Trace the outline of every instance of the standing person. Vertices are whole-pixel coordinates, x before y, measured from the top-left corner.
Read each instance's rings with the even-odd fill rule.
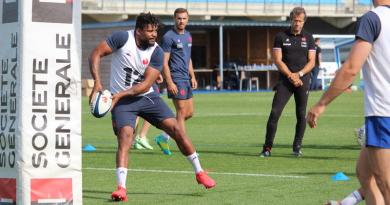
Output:
[[[196,174],[196,179],[198,183],[202,184],[207,188],[211,188],[215,186],[215,181],[206,174],[203,170],[200,164],[198,156],[194,147],[186,133],[179,125],[172,112],[160,97],[153,90],[152,86],[158,77],[162,69],[163,61],[163,52],[156,42],[157,32],[160,25],[159,19],[150,13],[141,13],[136,19],[135,30],[123,31],[116,32],[106,39],[98,44],[91,54],[89,60],[91,73],[95,83],[90,99],[98,92],[103,90],[100,75],[100,61],[102,57],[112,54],[111,71],[111,78],[110,89],[113,94],[112,99],[112,118],[113,128],[117,138],[118,146],[116,156],[117,191],[112,192],[111,198],[116,201],[127,201],[126,188],[126,182],[128,163],[128,155],[132,144],[136,118],[139,116],[145,119],[155,126],[170,134],[177,144],[180,150],[187,158],[192,165]]]
[[[168,98],[171,98],[176,110],[176,118],[181,128],[185,131],[185,121],[192,117],[194,110],[192,96],[192,90],[197,88],[197,82],[194,74],[191,56],[192,38],[190,33],[185,29],[189,19],[189,15],[187,9],[183,8],[177,8],[174,12],[174,18],[175,24],[174,28],[168,31],[163,37],[161,46],[164,52],[164,56],[163,75],[167,84]],[[169,136],[165,133],[160,134],[162,135],[157,136],[155,140],[162,150],[164,154],[171,155],[168,144]]]
[[[307,33],[302,29],[307,18],[304,8],[300,7],[295,7],[290,13],[291,27],[285,31],[277,34],[274,41],[273,54],[274,61],[280,73],[280,79],[276,88],[272,104],[272,108],[268,119],[264,145],[261,153],[260,154],[261,157],[270,157],[277,127],[278,121],[285,106],[294,93],[294,97],[296,106],[296,116],[297,120],[294,140],[293,145],[293,154],[298,157],[302,155],[301,148],[302,140],[304,135],[306,124],[306,109],[308,97],[308,92],[310,84],[310,73],[315,63],[315,49],[314,40],[311,34]]]
[[[311,72],[311,79],[310,90],[317,90],[319,87],[317,80],[318,78],[319,71],[321,67],[321,59],[322,61],[321,53],[321,49],[319,45],[320,45],[320,38],[315,38],[315,48],[316,52],[315,59],[315,65]]]
[[[360,171],[369,176],[373,177],[382,195],[385,204],[390,204],[390,103],[390,71],[389,67],[390,63],[390,22],[387,17],[390,16],[390,0],[373,0],[375,8],[362,16],[357,25],[356,39],[348,58],[337,73],[329,88],[323,95],[319,101],[310,109],[307,118],[310,127],[315,128],[319,117],[325,110],[327,105],[333,101],[338,96],[352,83],[355,77],[363,67],[363,76],[365,80],[364,94],[365,116],[366,150],[367,157],[363,159],[367,166],[363,167]],[[367,185],[367,183],[360,183],[365,193],[366,204],[375,204],[374,200],[369,192],[372,191]]]

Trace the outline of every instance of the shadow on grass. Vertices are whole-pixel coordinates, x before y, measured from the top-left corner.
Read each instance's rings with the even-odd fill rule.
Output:
[[[218,154],[238,156],[249,156],[258,157],[263,145],[258,144],[246,144],[242,145],[243,148],[248,148],[248,151],[237,150],[236,148],[240,147],[239,144],[234,144],[234,146],[227,144],[220,144],[216,145],[206,144],[199,144],[197,151],[200,155],[205,154]],[[345,159],[335,156],[328,156],[324,155],[320,156],[312,156],[305,154],[305,151],[312,150],[327,150],[336,152],[340,150],[360,150],[360,145],[321,145],[309,144],[307,145],[303,145],[303,149],[304,153],[303,157],[298,157],[298,158],[313,159],[320,159],[324,160],[331,159]],[[297,158],[291,154],[278,154],[286,151],[278,151],[278,149],[292,149],[292,145],[288,144],[277,144],[273,146],[272,158]],[[131,150],[130,153],[134,155],[140,155],[161,156],[162,154],[159,150]],[[99,154],[116,154],[116,148],[100,148],[98,147],[97,151],[92,153]],[[174,155],[181,155],[180,151],[176,149],[171,150]],[[253,147],[258,148],[258,151],[253,152],[249,148]],[[217,147],[217,149],[213,150],[212,147]],[[222,150],[221,147],[227,148]]]
[[[328,176],[330,177],[336,174],[337,170],[334,172],[301,172],[298,174],[313,176]],[[348,172],[342,172],[346,175],[351,178],[352,178],[356,177],[356,173]]]
[[[310,149],[327,150],[360,150],[360,146],[358,144],[354,145],[321,145],[309,144],[305,144],[301,147],[304,149]],[[287,148],[292,149],[292,144],[275,144],[273,148],[273,149],[282,148]],[[261,146],[262,148],[262,145]]]
[[[279,152],[276,150],[272,152],[272,156],[270,157],[260,157],[260,152],[245,152],[225,151],[221,151],[203,150],[199,150],[198,152],[201,157],[204,154],[216,154],[231,155],[236,156],[255,157],[259,158],[259,160],[263,159],[264,160],[276,158],[282,159],[280,158],[289,158],[299,160],[311,159],[318,160],[346,160],[344,159],[351,160],[349,159],[355,160],[355,157],[351,158],[352,157],[329,156],[325,155],[319,156],[315,156],[308,154],[303,153],[303,156],[297,157],[291,153],[292,154],[288,154],[282,153],[286,151],[281,151]],[[176,153],[179,154],[181,153]]]
[[[160,150],[156,151],[152,150],[130,150],[130,154],[145,155],[162,155],[162,152]],[[105,148],[101,148],[97,147],[97,150],[93,152],[83,152],[83,154],[113,154],[115,155],[117,150],[116,149],[116,148],[111,149]],[[181,153],[179,152],[178,152],[179,154]]]
[[[133,192],[130,190],[128,190],[127,195],[130,198],[135,198],[136,196],[140,197],[141,196],[150,196],[153,198],[160,196],[177,196],[196,197],[203,197],[205,193],[169,193],[163,192],[165,193],[159,192]],[[107,191],[98,190],[84,189],[83,192],[83,198],[90,199],[95,199],[107,201],[109,203],[118,203],[113,201],[109,198],[111,196],[111,192]]]

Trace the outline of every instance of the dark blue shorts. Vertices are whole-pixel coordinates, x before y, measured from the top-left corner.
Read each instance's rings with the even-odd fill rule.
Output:
[[[177,86],[178,92],[176,95],[174,95],[168,92],[168,98],[174,99],[178,99],[183,100],[192,98],[193,95],[192,90],[191,84],[189,80],[181,80],[179,81],[174,81],[175,85]]]
[[[389,148],[390,148],[390,117],[379,117],[374,116],[370,117],[366,117],[365,119],[366,139],[366,146],[368,147]]]
[[[126,98],[122,98],[111,111],[112,115],[112,120],[113,128],[116,135],[119,129],[125,126],[130,126],[135,129],[136,120],[137,116],[139,116],[151,123],[154,127],[160,128],[160,123],[164,120],[170,118],[175,118],[174,114],[164,101],[158,96],[141,96],[143,97]]]

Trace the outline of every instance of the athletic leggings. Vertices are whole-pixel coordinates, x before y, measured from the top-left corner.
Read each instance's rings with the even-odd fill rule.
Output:
[[[293,151],[297,151],[300,149],[306,126],[306,110],[308,98],[308,92],[310,84],[310,75],[306,75],[301,78],[303,85],[297,88],[292,85],[288,80],[283,77],[279,82],[276,88],[275,93],[272,104],[272,109],[269,116],[268,120],[264,147],[272,148],[274,140],[278,122],[283,110],[285,106],[288,102],[291,96],[294,94],[295,103],[296,107],[296,118],[297,120],[293,145]]]

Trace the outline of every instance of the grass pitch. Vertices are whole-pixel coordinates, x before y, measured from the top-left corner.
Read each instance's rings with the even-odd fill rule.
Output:
[[[148,136],[155,150],[132,150],[130,156],[130,164],[127,181],[127,187],[129,200],[126,204],[148,205],[152,204],[181,205],[203,204],[212,205],[251,205],[255,204],[288,205],[305,205],[322,204],[329,199],[339,199],[358,188],[359,184],[355,176],[355,163],[359,150],[353,130],[361,126],[364,121],[363,112],[363,92],[345,93],[332,103],[319,121],[319,127],[315,129],[307,128],[303,143],[303,158],[296,158],[291,155],[295,124],[295,105],[293,96],[284,110],[279,122],[271,158],[260,158],[259,153],[264,140],[266,124],[271,107],[273,92],[258,92],[256,93],[228,93],[198,94],[194,95],[195,116],[186,123],[187,132],[199,152],[202,165],[217,182],[217,187],[209,191],[197,184],[192,169],[186,158],[182,156],[175,144],[171,144],[174,156],[164,156],[153,141],[154,136],[161,132],[155,128],[151,128]],[[91,144],[97,147],[97,152],[83,153],[83,204],[110,204],[110,194],[116,187],[115,164],[116,140],[112,132],[110,116],[99,119],[93,117],[89,112],[86,98],[83,99],[82,128],[83,144]],[[331,180],[331,176],[340,171],[350,177],[350,181],[336,182]],[[318,100],[323,92],[311,92],[307,109]],[[172,108],[172,104],[164,95],[164,99]]]

